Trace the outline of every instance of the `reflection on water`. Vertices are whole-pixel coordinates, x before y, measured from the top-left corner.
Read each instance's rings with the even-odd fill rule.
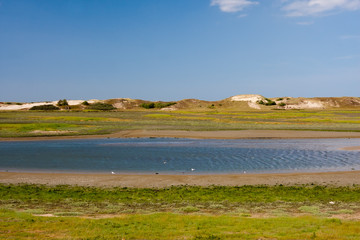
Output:
[[[111,139],[40,141],[18,142],[0,142],[0,171],[34,171],[57,172],[91,172],[122,173],[126,172],[137,173],[154,173],[193,174],[200,173],[204,174],[211,173],[262,173],[309,171],[315,172],[326,171],[360,170],[360,151],[344,151],[338,149],[343,147],[360,145],[360,139],[320,139],[280,140],[205,140],[171,139],[158,138],[160,139]]]

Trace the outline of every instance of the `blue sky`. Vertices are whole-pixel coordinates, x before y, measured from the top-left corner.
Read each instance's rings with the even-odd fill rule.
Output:
[[[268,97],[293,96],[313,97],[318,96],[360,96],[360,0],[177,0],[41,0],[0,0],[0,101],[31,101],[67,99],[102,99],[126,97],[153,100],[176,100],[188,98],[197,98],[207,100],[217,100],[240,94],[261,94]]]

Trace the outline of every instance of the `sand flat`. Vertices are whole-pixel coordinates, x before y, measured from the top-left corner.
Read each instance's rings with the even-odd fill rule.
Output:
[[[194,131],[172,130],[124,130],[116,133],[101,135],[91,135],[69,136],[50,136],[44,137],[40,136],[34,137],[4,138],[0,138],[0,141],[32,141],[55,140],[78,139],[90,139],[113,138],[147,138],[151,137],[166,138],[183,138],[206,139],[311,139],[334,138],[360,138],[360,132],[346,132],[324,131],[307,131],[285,130],[237,130],[215,131]]]
[[[346,186],[356,184],[360,184],[360,171],[350,171],[346,172],[332,172],[310,173],[289,173],[267,174],[244,174],[186,175],[126,174],[87,174],[65,173],[35,173],[13,172],[0,172],[0,183],[11,184],[17,184],[21,183],[36,184],[59,185],[61,184],[72,185],[106,187],[165,187],[183,185],[188,185],[209,186],[214,185],[231,186],[254,185],[275,185],[279,184],[288,185],[311,184],[325,185]]]
[[[342,148],[342,150],[355,151],[360,151],[360,146],[353,146],[351,147],[346,147]]]

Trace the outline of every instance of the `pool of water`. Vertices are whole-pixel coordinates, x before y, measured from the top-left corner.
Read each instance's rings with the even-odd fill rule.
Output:
[[[202,140],[157,138],[155,139],[103,139],[11,142],[0,142],[0,171],[53,172],[72,172],[123,173],[198,174],[249,173],[313,172],[360,170],[360,151],[345,151],[339,149],[348,146],[360,146],[360,139],[307,139],[285,140]]]

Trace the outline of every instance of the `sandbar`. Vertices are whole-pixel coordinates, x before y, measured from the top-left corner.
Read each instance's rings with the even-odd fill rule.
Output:
[[[0,172],[0,183],[9,184],[20,184],[24,183],[31,184],[60,185],[75,185],[84,186],[107,187],[126,187],[149,188],[159,188],[184,185],[203,186],[219,185],[224,186],[262,185],[294,185],[311,184],[322,185],[345,186],[350,186],[354,184],[360,184],[360,171],[348,171],[344,172],[331,172],[309,173],[287,173],[265,174],[243,174],[185,175],[125,174],[89,174],[67,173],[38,173],[16,172]]]
[[[360,132],[347,132],[325,131],[276,130],[236,130],[214,131],[195,131],[173,130],[124,130],[116,133],[101,135],[89,135],[67,136],[45,136],[27,137],[5,138],[0,138],[0,141],[38,141],[51,140],[84,139],[118,138],[171,138],[183,138],[206,139],[313,139],[336,138],[360,138]]]

